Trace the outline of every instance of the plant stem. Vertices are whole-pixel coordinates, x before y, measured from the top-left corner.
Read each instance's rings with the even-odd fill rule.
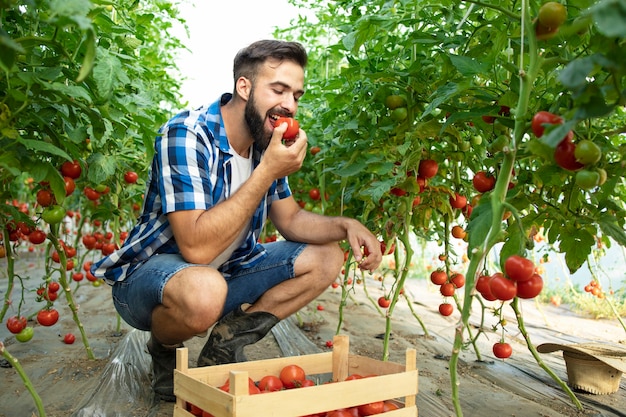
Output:
[[[0,322],[4,321],[4,317],[8,309],[11,304],[11,298],[14,286],[15,271],[14,268],[15,263],[13,251],[11,247],[9,238],[8,233],[4,233],[3,236],[4,243],[4,247],[6,252],[7,268],[7,279],[8,277],[7,289],[5,293],[4,300],[2,308],[0,312]]]
[[[72,311],[73,319],[77,326],[81,335],[81,338],[87,354],[88,359],[95,359],[93,351],[90,345],[83,325],[78,315],[78,308],[74,300],[72,291],[67,276],[66,266],[67,260],[64,249],[61,246],[57,236],[58,234],[58,225],[51,225],[48,237],[52,245],[59,255],[60,263],[59,273],[60,271],[59,281],[66,297],[66,300],[71,311]]]
[[[525,328],[523,317],[519,308],[519,298],[516,296],[510,304],[516,316],[518,327],[526,342],[528,348],[539,366],[551,376],[568,395],[578,410],[583,410],[583,406],[568,385],[551,370],[540,357],[532,342],[528,333]]]
[[[36,391],[33,385],[18,360],[7,351],[3,343],[0,340],[0,353],[11,365],[16,371],[22,380],[25,387],[28,390],[32,397],[40,417],[45,417],[46,415],[42,400]]]

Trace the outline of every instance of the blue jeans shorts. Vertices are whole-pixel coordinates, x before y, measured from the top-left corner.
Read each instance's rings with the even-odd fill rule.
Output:
[[[121,318],[134,328],[147,331],[151,329],[151,318],[153,309],[162,302],[163,290],[165,285],[172,276],[186,267],[195,267],[199,265],[186,262],[180,254],[159,254],[152,257],[142,265],[132,272],[125,280],[115,283],[112,288],[112,294],[115,307]],[[280,283],[295,276],[294,265],[296,259],[305,248],[306,244],[287,241],[271,242],[263,245],[268,255],[252,268],[240,270],[236,274],[226,277],[228,292],[222,316],[245,303],[253,303],[261,297],[266,291]],[[206,302],[210,302],[209,295]]]

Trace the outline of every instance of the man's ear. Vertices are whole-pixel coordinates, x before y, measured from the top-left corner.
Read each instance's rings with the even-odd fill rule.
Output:
[[[250,80],[245,77],[241,77],[237,80],[236,85],[236,91],[239,96],[246,102],[249,98],[252,87],[252,84]]]

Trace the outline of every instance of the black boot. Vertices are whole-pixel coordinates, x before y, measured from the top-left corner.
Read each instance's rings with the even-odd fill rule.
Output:
[[[240,307],[221,318],[214,327],[209,337],[198,358],[198,366],[208,366],[239,362],[243,362],[247,360],[243,352],[244,346],[255,343],[263,338],[279,320],[276,316],[267,312],[259,312],[245,313]]]
[[[147,343],[147,348],[152,358],[152,388],[157,398],[164,401],[173,402],[177,399],[174,394],[174,386],[173,375],[176,364],[176,349],[183,346],[182,344],[173,346],[165,346],[159,342],[152,335]]]

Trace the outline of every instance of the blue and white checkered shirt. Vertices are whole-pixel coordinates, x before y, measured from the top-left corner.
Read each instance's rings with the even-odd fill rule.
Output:
[[[231,94],[224,94],[221,99],[208,106],[192,111],[185,111],[175,116],[163,126],[156,138],[155,153],[150,170],[142,213],[136,225],[130,233],[121,248],[112,254],[93,264],[91,271],[96,277],[103,278],[110,284],[123,280],[141,264],[153,255],[161,253],[180,253],[167,217],[167,213],[180,210],[207,209],[230,197],[231,165],[229,161],[232,155],[219,108],[231,98]],[[226,277],[240,269],[252,267],[265,256],[265,251],[257,242],[273,201],[291,196],[286,176],[274,182],[257,208],[252,218],[248,234],[243,243],[219,269]],[[259,164],[262,155],[254,146],[253,153],[253,168]]]

